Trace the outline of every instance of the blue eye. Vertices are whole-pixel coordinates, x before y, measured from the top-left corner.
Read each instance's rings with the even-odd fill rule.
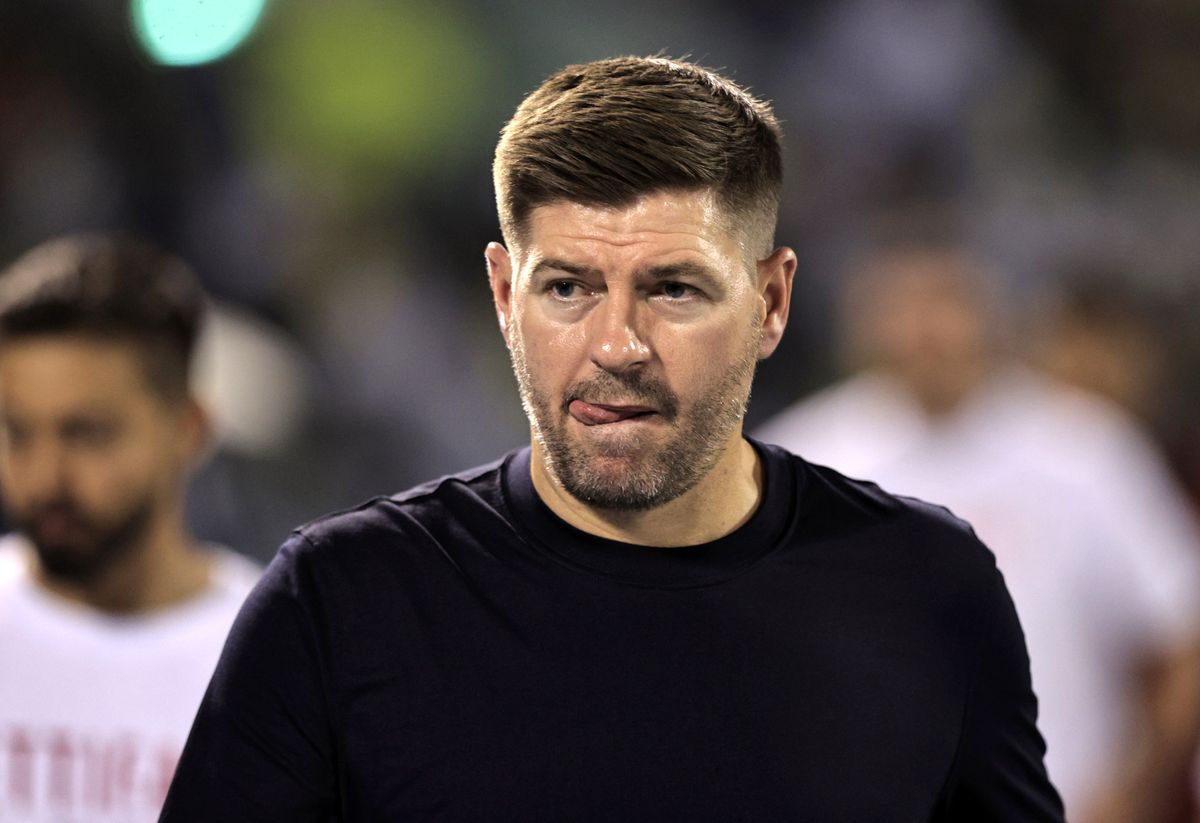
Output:
[[[692,287],[681,283],[673,282],[667,282],[662,285],[662,293],[669,298],[674,299],[682,299],[691,295],[693,291]]]
[[[568,281],[556,281],[550,285],[550,289],[556,298],[569,299],[575,295],[578,284]]]

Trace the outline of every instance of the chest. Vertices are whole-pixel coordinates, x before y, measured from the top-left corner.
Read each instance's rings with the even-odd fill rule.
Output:
[[[953,659],[914,639],[913,619],[891,620],[899,602],[848,610],[833,586],[820,595],[782,579],[747,592],[736,587],[690,592],[632,591],[587,587],[568,592],[536,587],[489,587],[487,600],[468,592],[442,592],[436,600],[408,597],[404,616],[376,614],[392,631],[371,633],[371,642],[349,642],[333,669],[347,803],[360,815],[451,820],[719,819],[926,820],[954,755],[966,684]]]
[[[35,821],[135,822],[155,820],[219,649],[219,641],[198,644],[138,643],[127,637],[104,638],[104,632],[68,632],[57,626],[30,620],[0,624],[0,819]]]

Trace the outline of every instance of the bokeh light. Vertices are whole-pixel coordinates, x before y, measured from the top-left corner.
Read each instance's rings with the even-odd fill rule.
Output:
[[[492,87],[484,55],[483,39],[471,18],[433,0],[379,3],[375,0],[339,0],[336,13],[320,2],[279,3],[237,73],[245,92],[239,101],[240,119],[252,144],[271,157],[286,158],[312,178],[328,170],[340,181],[339,188],[355,197],[370,197],[440,169],[470,146],[476,156],[490,156],[490,142],[499,124],[480,125],[480,100],[489,99]]]
[[[182,66],[206,63],[226,56],[239,46],[253,32],[261,17],[267,0],[133,0],[131,12],[135,31],[141,45],[155,61],[167,65]]]

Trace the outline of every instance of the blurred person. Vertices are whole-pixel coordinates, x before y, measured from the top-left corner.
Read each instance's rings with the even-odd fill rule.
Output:
[[[1117,282],[1115,275],[1081,272],[1070,277],[1051,301],[1050,309],[1035,331],[1032,356],[1038,366],[1064,382],[1103,396],[1144,421],[1157,421],[1161,416],[1169,364],[1168,345],[1162,325],[1168,313],[1134,288]]]
[[[994,282],[965,252],[952,246],[917,242],[883,247],[859,263],[847,289],[842,324],[855,375],[800,402],[768,422],[755,434],[857,477],[870,477],[890,491],[938,500],[973,524],[981,539],[994,549],[1018,609],[1030,651],[1033,683],[1047,745],[1046,764],[1073,822],[1173,820],[1185,790],[1188,753],[1195,740],[1200,698],[1196,650],[1200,613],[1195,527],[1157,452],[1131,419],[1110,403],[1018,366],[1006,342],[1012,332]]]
[[[485,252],[492,294],[531,429],[531,444],[493,463],[305,525],[284,545],[239,616],[192,731],[164,810],[163,821],[488,820],[1062,820],[1058,797],[1045,775],[1021,630],[993,558],[961,521],[744,438],[741,429],[756,362],[774,351],[786,325],[796,255],[773,240],[782,177],[778,126],[770,109],[728,80],[693,65],[655,58],[619,58],[563,68],[524,100],[502,134],[493,166],[504,245],[491,243]]]
[[[189,388],[189,369],[204,304],[198,285],[183,262],[135,239],[83,234],[49,241],[24,255],[0,275],[0,480],[7,517],[17,531],[0,540],[0,819],[7,821],[151,821],[157,819],[176,761],[231,622],[258,575],[258,568],[225,548],[200,544],[183,526],[186,479],[207,445],[209,421]]]
[[[1032,354],[1037,365],[1062,381],[1106,397],[1148,425],[1169,423],[1173,366],[1169,334],[1172,307],[1159,302],[1130,283],[1121,281],[1118,274],[1087,267],[1072,272],[1058,291],[1034,335]],[[1191,802],[1195,814],[1200,816],[1200,761],[1198,757]],[[1167,436],[1165,450],[1170,457],[1172,440]]]

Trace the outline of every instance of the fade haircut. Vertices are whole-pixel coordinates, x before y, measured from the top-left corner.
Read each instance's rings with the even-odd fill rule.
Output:
[[[14,340],[45,336],[78,335],[133,344],[139,352],[148,386],[169,402],[188,396],[191,363],[205,308],[205,297],[187,264],[138,237],[89,233],[52,240],[29,251],[0,275],[0,347]]]
[[[549,78],[522,102],[503,130],[495,155],[493,173],[501,228],[509,246],[527,241],[529,215],[536,207],[562,201],[602,207],[625,207],[643,195],[666,190],[712,190],[729,229],[741,231],[750,253],[763,258],[772,249],[782,179],[781,132],[770,107],[729,80],[697,65],[660,58],[621,57],[566,67]]]

